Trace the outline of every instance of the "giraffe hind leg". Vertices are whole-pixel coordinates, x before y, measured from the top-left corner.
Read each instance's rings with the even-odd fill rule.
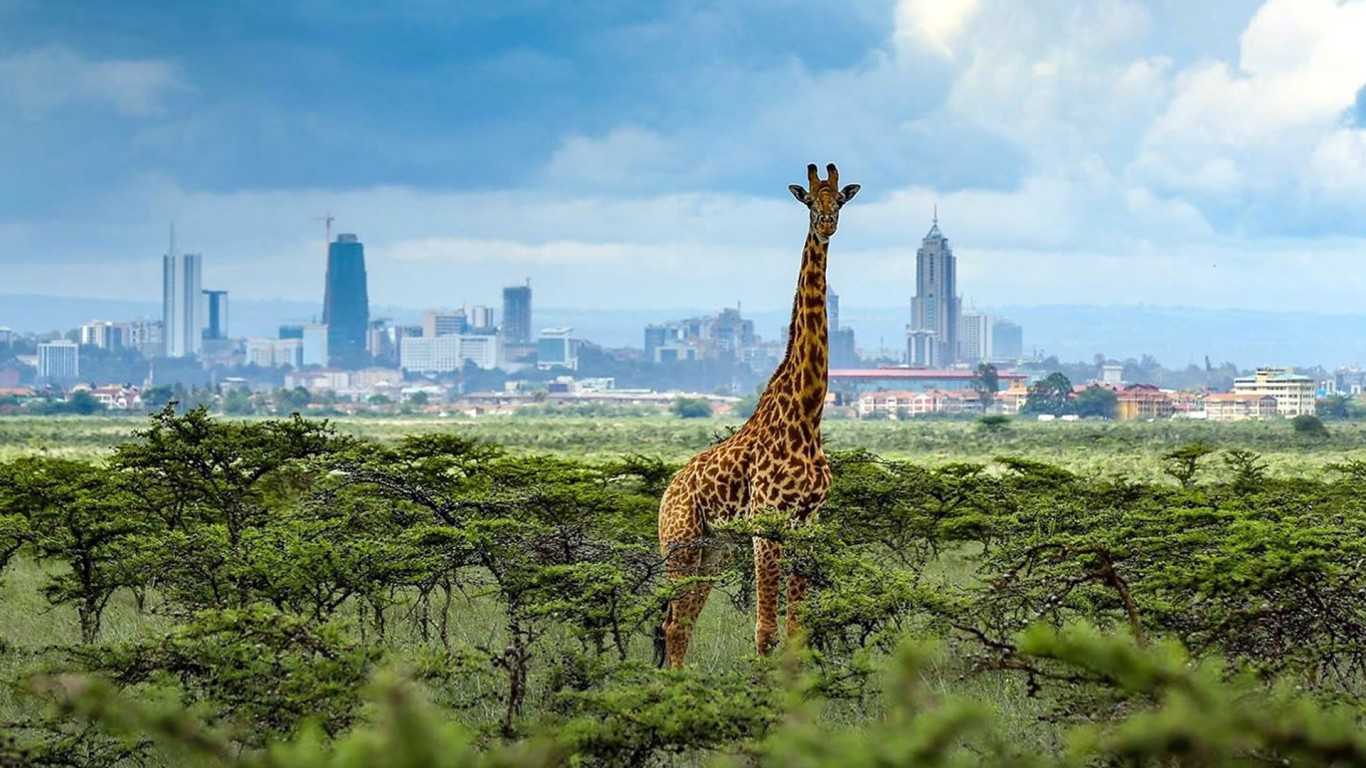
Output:
[[[664,661],[671,668],[682,668],[696,621],[705,605],[711,589],[711,582],[705,578],[704,566],[707,559],[703,540],[696,539],[691,541],[675,542],[669,547],[672,551],[667,554],[666,575],[670,584],[692,579],[698,579],[682,586],[670,600],[667,606],[661,632],[663,643],[662,655],[657,648],[657,659]]]

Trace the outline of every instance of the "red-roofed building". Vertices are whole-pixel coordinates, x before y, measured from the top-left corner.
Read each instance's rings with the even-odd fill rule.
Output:
[[[1170,394],[1152,385],[1136,384],[1120,390],[1116,393],[1116,419],[1121,420],[1145,420],[1170,418],[1175,410]]]

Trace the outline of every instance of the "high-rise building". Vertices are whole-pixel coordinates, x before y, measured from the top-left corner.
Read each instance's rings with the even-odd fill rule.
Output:
[[[362,367],[366,362],[366,330],[369,322],[367,281],[363,245],[354,234],[344,233],[338,235],[335,241],[329,244],[324,300],[323,323],[327,328],[327,350],[330,364],[342,367]]]
[[[70,383],[79,378],[79,348],[76,343],[65,339],[58,339],[53,341],[41,342],[37,345],[37,373],[40,380],[55,383]]]
[[[537,367],[543,369],[550,369],[560,367],[576,370],[578,365],[578,346],[577,341],[571,338],[572,328],[564,328],[544,329],[540,332],[537,344]]]
[[[81,326],[79,332],[80,344],[84,346],[92,346],[104,349],[120,349],[127,345],[126,325],[105,321],[92,321]]]
[[[956,261],[947,238],[943,236],[938,226],[937,213],[917,252],[916,275],[916,293],[912,300],[910,332],[930,332],[928,343],[924,338],[912,344],[908,337],[908,347],[921,355],[908,361],[913,365],[935,367],[950,365],[957,360],[959,337],[960,305],[956,282]]]
[[[1019,324],[1003,319],[994,321],[991,326],[992,348],[991,359],[999,361],[1015,361],[1023,358],[1023,343],[1022,328]]]
[[[832,329],[829,333],[829,358],[828,363],[830,368],[858,368],[861,364],[857,355],[853,328]]]
[[[959,357],[961,361],[974,364],[994,360],[992,341],[993,341],[991,316],[975,311],[961,314]]]
[[[163,261],[163,322],[164,354],[168,357],[185,357],[197,355],[202,350],[202,255],[181,253],[176,248],[174,234],[172,230],[171,246]]]
[[[203,340],[224,340],[228,338],[228,292],[224,290],[206,290],[202,291],[205,311],[202,320],[204,324],[202,334]]]
[[[437,336],[406,336],[401,339],[400,350],[400,366],[407,371],[421,373],[447,373],[461,371],[468,361],[483,369],[493,369],[499,365],[499,337],[495,335],[480,335],[456,334]]]
[[[840,306],[839,295],[827,284],[826,306],[827,312],[827,324],[830,331],[835,331],[840,329]]]
[[[430,310],[424,313],[422,335],[428,337],[436,337],[462,334],[468,329],[469,323],[465,311],[461,310]]]
[[[331,336],[329,326],[320,324],[309,324],[302,326],[300,338],[302,342],[302,364],[306,366],[327,366],[330,360],[334,359],[330,353],[330,342]]]
[[[301,338],[282,338],[278,339],[248,338],[245,345],[245,360],[248,365],[254,365],[265,368],[290,366],[297,369],[303,365],[303,342]]]
[[[494,312],[492,307],[481,305],[467,305],[464,309],[467,325],[472,332],[482,334],[492,333],[495,329]]]
[[[123,324],[124,340],[126,346],[137,349],[143,356],[149,358],[164,354],[164,321],[136,320]]]
[[[505,287],[503,291],[503,301],[502,336],[505,343],[515,345],[532,344],[532,296],[529,278],[525,285]]]

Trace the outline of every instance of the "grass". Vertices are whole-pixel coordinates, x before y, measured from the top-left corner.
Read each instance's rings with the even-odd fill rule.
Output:
[[[1221,448],[1242,448],[1262,454],[1274,476],[1312,476],[1330,464],[1350,458],[1366,459],[1366,422],[1331,422],[1327,439],[1298,437],[1286,421],[1226,424],[1183,421],[1151,422],[1034,422],[1016,419],[1006,430],[993,434],[972,421],[911,421],[907,422],[826,420],[824,428],[828,450],[869,449],[886,458],[936,465],[954,462],[988,462],[1000,455],[1021,455],[1088,475],[1124,474],[1141,481],[1162,477],[1162,454],[1186,443],[1201,439]],[[605,459],[631,452],[682,463],[737,421],[721,419],[686,420],[670,417],[510,417],[478,418],[341,418],[331,422],[343,433],[390,441],[414,434],[452,432],[497,443],[513,451]],[[145,423],[140,417],[0,417],[0,460],[34,454],[98,460]]]

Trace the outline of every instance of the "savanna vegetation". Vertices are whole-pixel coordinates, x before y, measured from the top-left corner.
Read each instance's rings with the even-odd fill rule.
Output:
[[[10,453],[0,467],[0,729],[0,766],[965,765],[1366,765],[1366,493],[1366,470],[1349,427],[1162,425],[982,423],[920,425],[829,423],[834,487],[819,523],[796,530],[767,515],[711,532],[728,556],[683,672],[658,670],[656,628],[669,593],[654,535],[657,500],[681,456],[725,426],[704,418],[554,431],[571,420],[535,420],[544,443],[509,419],[497,424],[509,447],[489,442],[482,423],[441,424],[407,436],[301,419],[234,421],[168,408],[130,432],[100,433],[97,420],[4,421]],[[749,545],[755,535],[782,541],[786,566],[811,580],[802,637],[771,658],[754,658]],[[67,453],[45,428],[83,435]],[[1050,444],[1073,460],[1041,460]]]

